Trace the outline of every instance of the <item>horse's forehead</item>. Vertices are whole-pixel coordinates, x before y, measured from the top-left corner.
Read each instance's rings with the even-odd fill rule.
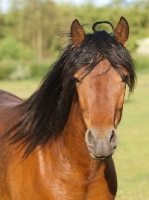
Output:
[[[108,78],[114,78],[118,77],[116,78],[120,77],[120,76],[111,65],[109,61],[107,60],[109,59],[105,59],[101,61],[92,69],[92,70],[84,79],[88,80],[91,79],[92,79],[98,76],[102,76],[103,75],[105,79],[105,75]],[[83,67],[76,72],[74,76],[77,78],[81,78],[85,76],[84,75],[86,71],[88,66],[85,66]],[[123,66],[122,69],[123,71]]]
[[[97,64],[97,65],[94,69],[93,73],[98,73],[100,75],[104,74],[111,69],[111,65],[109,61],[106,59],[103,60]]]
[[[90,77],[99,74],[97,75],[105,73],[108,69],[109,69],[110,65],[109,61],[107,59],[103,59],[105,60],[100,61],[92,70],[87,76],[91,76]],[[76,72],[74,76],[77,78],[79,78],[83,77],[85,73],[88,68],[88,66],[86,65],[84,66]]]
[[[108,60],[109,59],[105,59],[103,60],[97,64],[88,76],[88,79],[91,79],[98,76],[102,77],[102,79],[108,79],[114,81],[114,80],[117,81],[121,81],[122,77],[121,78],[120,72],[119,72],[112,66]],[[127,69],[124,67],[119,65],[117,66],[123,75],[126,76],[124,75],[129,75],[129,73]]]

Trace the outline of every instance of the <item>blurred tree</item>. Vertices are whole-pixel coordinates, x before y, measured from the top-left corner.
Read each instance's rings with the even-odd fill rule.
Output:
[[[35,58],[41,60],[49,58],[54,57],[60,52],[62,48],[61,44],[66,41],[63,37],[59,41],[59,36],[61,33],[61,31],[69,32],[70,27],[71,23],[75,18],[79,19],[80,23],[85,25],[84,27],[86,32],[92,32],[91,27],[94,22],[99,21],[108,20],[115,25],[118,23],[120,17],[123,16],[127,19],[130,25],[130,38],[128,43],[128,47],[131,52],[135,52],[137,47],[136,42],[137,40],[142,38],[149,37],[149,0],[136,0],[132,1],[124,0],[112,0],[110,4],[101,7],[95,6],[94,1],[89,0],[80,6],[75,6],[71,4],[58,4],[51,0],[9,0],[10,4],[10,10],[6,13],[0,13],[0,41],[5,47],[8,45],[4,45],[7,40],[12,42],[11,38],[24,49],[28,52],[32,52],[30,58],[34,57]],[[111,27],[107,25],[106,26],[100,25],[97,27],[100,29],[105,29],[109,32],[111,32]],[[2,40],[6,40],[3,44]],[[17,55],[15,58],[19,58]]]
[[[33,57],[31,50],[27,49],[24,45],[17,41],[14,37],[8,36],[5,39],[1,40],[0,41],[0,60],[25,60],[32,59]]]
[[[28,48],[31,48],[37,58],[41,60],[54,55],[60,47],[58,39],[58,31],[63,30],[68,30],[68,26],[74,18],[72,13],[72,9],[70,9],[69,5],[56,5],[53,1],[47,0],[11,0],[11,11],[7,14],[6,21],[7,26],[11,35],[14,34],[14,37],[17,37],[19,41],[24,43]]]

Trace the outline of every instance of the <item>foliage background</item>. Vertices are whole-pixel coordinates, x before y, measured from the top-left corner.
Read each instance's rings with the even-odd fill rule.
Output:
[[[71,3],[57,3],[51,0],[7,0],[10,3],[9,10],[4,14],[0,8],[0,79],[20,79],[36,77],[42,77],[46,72],[47,66],[50,67],[53,62],[57,58],[69,39],[67,36],[72,22],[76,17],[84,26],[86,33],[92,32],[91,27],[93,23],[97,21],[108,20],[113,23],[114,27],[118,22],[120,17],[123,16],[128,20],[130,27],[130,38],[127,47],[134,56],[135,62],[137,68],[144,68],[149,66],[149,58],[141,58],[136,54],[137,46],[137,40],[144,38],[149,37],[149,0],[136,0],[132,1],[122,0],[111,0],[109,4],[104,6],[99,7],[88,0],[85,3],[78,6]],[[101,26],[98,28],[105,29],[110,32],[111,30],[109,26]]]

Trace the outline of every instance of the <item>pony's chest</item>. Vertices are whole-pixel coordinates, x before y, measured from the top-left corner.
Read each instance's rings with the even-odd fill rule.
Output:
[[[77,165],[73,165],[68,162],[61,162],[54,156],[50,156],[53,154],[47,154],[39,148],[28,157],[20,163],[22,153],[15,154],[11,160],[7,169],[7,185],[9,189],[11,198],[9,199],[22,200],[84,200],[114,200],[115,193],[117,192],[112,190],[113,185],[116,191],[116,176],[114,171],[112,171],[113,167],[113,164],[111,169],[109,169],[104,162],[100,166],[97,171],[90,176],[91,172],[85,168],[83,172],[80,168],[75,166]],[[108,179],[105,175],[105,168],[108,174]]]
[[[47,182],[43,183],[42,182],[42,181],[37,180],[33,183],[26,182],[25,181],[23,185],[19,185],[18,188],[15,186],[17,188],[13,188],[13,192],[12,197],[15,197],[15,200],[25,200],[23,199],[32,200],[65,200],[114,200],[115,198],[111,193],[108,188],[107,185],[96,183],[92,184],[94,185],[89,185],[89,188],[88,188],[82,184],[76,185],[71,182],[71,179],[67,185],[65,181],[66,180],[60,181],[61,180],[53,181],[52,181],[47,184]]]
[[[13,172],[10,177],[9,182],[9,186],[12,192],[11,196],[16,200],[25,200],[23,199],[30,200],[67,200],[114,200],[114,196],[110,192],[107,182],[102,175],[97,175],[90,184],[86,179],[81,178],[80,174],[76,173],[77,174],[68,173],[64,170],[60,171],[55,167],[55,169],[50,168],[48,172],[43,170],[41,171],[37,170],[37,166],[30,165],[28,168],[20,168]]]

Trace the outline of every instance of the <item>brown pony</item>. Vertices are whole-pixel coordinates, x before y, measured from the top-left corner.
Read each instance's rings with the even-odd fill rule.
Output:
[[[38,90],[26,101],[24,102],[19,98],[5,91],[0,91],[0,196],[0,200],[111,200],[115,199],[117,188],[117,180],[112,155],[116,148],[118,141],[117,126],[120,121],[122,113],[126,84],[129,86],[130,92],[133,90],[135,82],[135,74],[132,59],[128,52],[124,46],[128,38],[129,32],[129,27],[127,22],[122,16],[115,29],[110,22],[96,22],[93,26],[93,34],[85,34],[83,27],[79,24],[78,20],[74,20],[71,26],[71,41],[66,48],[63,53],[46,76]],[[111,25],[114,33],[110,34],[103,30],[97,31],[95,26],[101,23],[107,23]]]

